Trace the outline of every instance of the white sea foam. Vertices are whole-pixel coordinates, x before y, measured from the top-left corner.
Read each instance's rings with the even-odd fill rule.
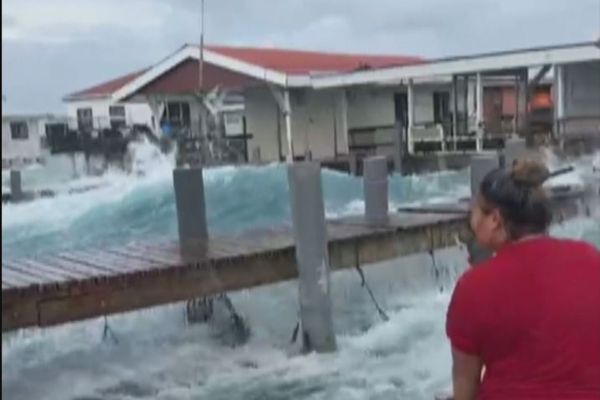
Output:
[[[290,282],[233,293],[231,299],[252,329],[251,341],[240,347],[230,348],[224,339],[228,334],[227,318],[208,325],[186,326],[182,305],[177,304],[110,317],[109,322],[118,340],[117,344],[101,341],[103,323],[101,319],[66,325],[47,330],[34,330],[4,334],[2,340],[2,394],[12,399],[198,399],[384,399],[391,398],[430,399],[450,383],[450,353],[444,333],[445,312],[452,286],[466,264],[464,250],[435,251],[435,267],[430,255],[419,255],[365,268],[366,277],[377,298],[390,317],[390,321],[382,322],[353,269],[332,274],[332,296],[339,351],[330,355],[298,355],[298,344],[290,345],[290,337],[298,316],[297,285]],[[149,228],[136,225],[154,220],[160,232],[174,217],[172,191],[172,160],[156,160],[154,151],[139,151],[152,159],[143,169],[143,176],[111,171],[100,177],[82,177],[77,181],[103,183],[97,189],[84,193],[68,195],[64,192],[55,198],[2,207],[3,248],[8,240],[13,248],[48,239],[42,232],[76,231],[70,238],[75,241],[86,235],[95,241],[94,223],[115,224],[105,229],[122,233],[129,227],[135,236],[147,233]],[[275,215],[268,223],[280,224],[286,217],[287,193],[285,169],[276,165],[262,167],[224,167],[207,170],[205,174],[210,217],[215,218],[217,228],[228,220],[235,227],[254,224],[266,215]],[[390,185],[391,210],[401,204],[453,200],[468,194],[468,179],[464,172],[432,174],[419,177],[392,177]],[[326,170],[323,174],[326,211],[329,217],[363,213],[362,181]],[[554,227],[553,235],[590,239],[600,246],[600,232],[594,218],[579,218]],[[102,218],[87,222],[85,217],[97,214]],[[7,233],[18,237],[9,241]]]

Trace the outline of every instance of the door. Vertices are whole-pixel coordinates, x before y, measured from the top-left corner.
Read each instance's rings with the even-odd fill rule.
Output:
[[[395,93],[394,97],[395,117],[396,121],[401,123],[399,124],[404,128],[408,128],[408,102],[407,93]]]

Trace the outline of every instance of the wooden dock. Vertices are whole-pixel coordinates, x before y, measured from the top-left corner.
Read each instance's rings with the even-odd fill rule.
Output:
[[[2,259],[2,332],[29,327],[45,327],[100,316],[123,312],[292,279],[297,277],[294,243],[291,226],[272,229],[256,230],[233,236],[213,236],[209,241],[197,244],[183,255],[177,242],[147,243],[133,243],[126,246],[76,251],[25,259]],[[333,270],[367,265],[408,255],[457,245],[457,238],[464,242],[469,236],[467,225],[468,201],[460,201],[456,203],[403,208],[389,215],[389,222],[375,226],[366,223],[363,216],[346,217],[327,221],[327,228],[330,265]],[[559,223],[566,219],[589,211],[590,207],[600,207],[598,193],[594,191],[583,195],[554,196],[553,205],[555,220]]]
[[[193,254],[182,255],[178,244],[174,242],[152,243],[135,243],[122,247],[76,251],[28,259],[2,260],[2,332],[28,327],[45,327],[72,321],[128,311],[291,279],[297,276],[294,244],[290,226],[277,229],[254,231],[235,236],[212,237],[207,243],[198,243],[193,249]],[[333,269],[353,267],[395,258],[406,255],[456,245],[458,235],[466,234],[465,213],[459,212],[409,212],[392,213],[387,224],[376,226],[367,226],[362,216],[327,221],[330,264]]]

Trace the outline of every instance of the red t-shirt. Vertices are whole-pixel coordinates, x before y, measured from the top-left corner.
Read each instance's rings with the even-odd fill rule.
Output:
[[[459,351],[480,356],[486,368],[478,399],[600,399],[600,252],[592,246],[582,242],[541,237],[507,245],[492,258],[468,270],[459,280],[453,294],[448,311],[446,330],[452,344]]]

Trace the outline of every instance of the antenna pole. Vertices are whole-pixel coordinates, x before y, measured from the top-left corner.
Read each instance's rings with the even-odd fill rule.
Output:
[[[205,0],[201,0],[201,22],[200,43],[199,66],[199,92],[202,92],[203,84],[203,63],[204,35],[204,6]]]

